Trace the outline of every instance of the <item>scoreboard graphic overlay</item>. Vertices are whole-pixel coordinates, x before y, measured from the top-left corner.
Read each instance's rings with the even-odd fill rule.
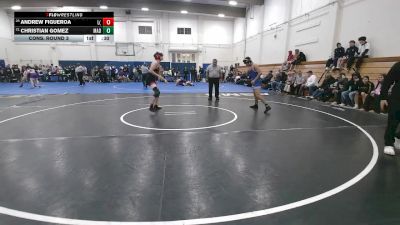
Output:
[[[105,42],[114,43],[114,12],[14,12],[14,40],[17,42],[75,42],[98,43]]]

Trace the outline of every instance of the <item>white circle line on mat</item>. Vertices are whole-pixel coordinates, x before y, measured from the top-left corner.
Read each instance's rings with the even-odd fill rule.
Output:
[[[371,135],[360,126],[346,119],[330,113],[307,107],[286,103],[268,101],[273,103],[295,107],[317,112],[342,120],[354,126],[367,136],[371,143],[373,152],[372,158],[367,165],[358,175],[346,182],[332,189],[317,195],[298,201],[279,206],[261,210],[230,215],[214,217],[195,219],[168,221],[131,222],[115,221],[103,221],[83,220],[49,216],[31,213],[12,209],[4,207],[0,207],[0,214],[7,215],[30,220],[57,224],[78,225],[192,225],[211,224],[236,221],[259,217],[286,211],[314,203],[335,195],[343,191],[356,184],[370,173],[376,164],[378,159],[379,153],[377,143]],[[133,98],[144,98],[142,97],[136,97],[118,98],[98,100],[69,104],[35,111],[0,121],[0,125],[5,122],[33,114],[60,108],[88,103],[113,100],[117,100]],[[233,99],[252,100],[247,98],[231,98]],[[227,99],[232,97],[223,97]]]
[[[200,127],[188,128],[157,128],[141,126],[129,123],[130,122],[125,121],[125,116],[134,112],[140,111],[143,110],[148,110],[148,107],[144,108],[141,108],[137,109],[127,112],[120,117],[121,122],[129,126],[137,128],[149,130],[168,131],[190,131],[208,129],[216,128],[230,124],[236,121],[238,117],[236,113],[230,110],[224,108],[211,106],[199,105],[165,105],[162,107],[200,107],[216,109],[225,111],[231,113],[234,117],[230,121],[220,124],[209,126]]]

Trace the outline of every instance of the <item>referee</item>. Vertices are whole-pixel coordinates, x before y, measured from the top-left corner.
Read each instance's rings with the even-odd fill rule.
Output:
[[[212,65],[209,65],[206,70],[206,77],[208,81],[209,85],[209,96],[208,100],[210,101],[212,100],[212,96],[213,86],[215,86],[215,93],[216,101],[219,101],[219,82],[222,77],[221,67],[217,65],[217,59],[213,59],[213,61]]]
[[[80,82],[79,86],[84,86],[85,84],[84,79],[83,81],[83,76],[87,73],[87,69],[78,63],[76,68],[75,69],[75,73],[77,74],[79,82]]]

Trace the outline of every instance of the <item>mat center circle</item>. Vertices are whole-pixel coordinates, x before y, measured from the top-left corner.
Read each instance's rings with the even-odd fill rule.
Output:
[[[162,110],[155,112],[150,112],[148,107],[136,109],[125,113],[120,118],[121,122],[129,126],[142,129],[168,131],[182,131],[199,130],[215,128],[230,124],[236,121],[238,117],[236,113],[228,109],[214,106],[198,105],[165,105]]]

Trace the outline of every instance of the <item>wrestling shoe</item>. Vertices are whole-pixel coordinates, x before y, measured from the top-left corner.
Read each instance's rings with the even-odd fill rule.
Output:
[[[265,106],[266,108],[264,112],[265,114],[272,109],[271,108],[267,103]]]
[[[257,104],[250,106],[250,108],[254,109],[258,109],[258,104]]]

